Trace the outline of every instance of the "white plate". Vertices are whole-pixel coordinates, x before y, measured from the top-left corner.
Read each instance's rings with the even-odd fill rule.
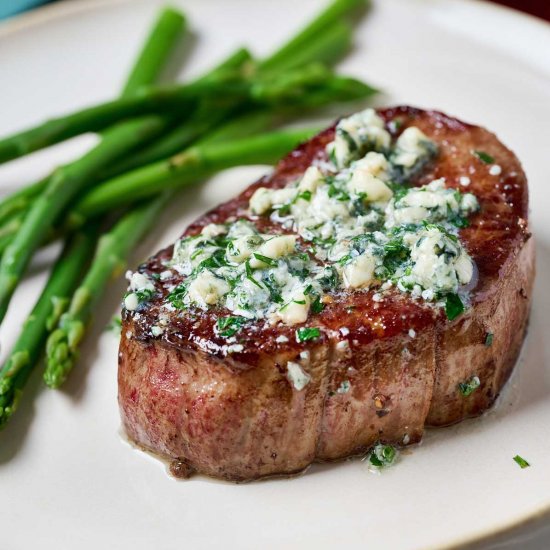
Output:
[[[198,478],[181,483],[167,476],[162,463],[134,449],[121,439],[116,398],[116,337],[102,331],[121,295],[122,282],[112,286],[97,317],[76,372],[62,393],[43,390],[38,376],[34,377],[16,416],[0,437],[2,548],[135,548],[255,548],[360,546],[391,549],[441,548],[476,539],[519,523],[550,508],[550,346],[548,337],[550,300],[546,287],[550,272],[550,219],[548,215],[548,125],[550,121],[550,27],[537,20],[484,3],[461,0],[380,0],[357,31],[357,48],[341,69],[365,78],[387,90],[380,103],[404,103],[436,108],[491,128],[520,156],[530,179],[533,229],[537,237],[539,274],[528,339],[521,363],[498,408],[481,420],[467,422],[455,428],[430,432],[421,446],[403,455],[398,465],[376,477],[359,461],[311,468],[308,474],[293,480],[268,481],[239,486]],[[115,95],[161,1],[62,2],[8,23],[0,28],[0,131],[2,135],[51,116]],[[231,0],[171,0],[185,7],[197,38],[184,76],[198,72],[243,42],[261,54],[268,51],[325,4],[320,0]],[[134,263],[171,241],[186,224],[205,209],[233,195],[265,169],[256,167],[224,173],[199,189],[189,190],[180,204],[174,206],[133,259]],[[13,188],[41,175],[47,168],[87,147],[86,138],[7,166],[0,171],[2,189]],[[39,260],[18,293],[1,332],[4,353],[9,348],[45,277]],[[522,471],[511,458],[518,453],[531,462],[531,467]]]

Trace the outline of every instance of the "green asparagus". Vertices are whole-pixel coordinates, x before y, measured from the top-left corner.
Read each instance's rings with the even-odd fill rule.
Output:
[[[78,350],[93,308],[101,297],[103,289],[112,277],[122,272],[128,255],[155,221],[166,204],[173,195],[169,192],[164,192],[160,197],[131,211],[120,220],[111,231],[101,237],[90,269],[83,281],[74,294],[67,312],[62,315],[57,329],[52,332],[47,341],[47,364],[44,374],[44,380],[49,387],[58,388],[66,379],[78,357]]]
[[[176,113],[180,116],[187,111],[191,111],[199,99],[207,96],[218,97],[222,105],[237,98],[247,97],[250,93],[250,85],[236,72],[226,74],[202,83],[195,83],[184,86],[172,86],[164,88],[148,88],[132,95],[90,107],[46,122],[38,126],[0,140],[0,162],[6,162],[87,132],[98,132],[132,117],[163,113],[168,115]]]
[[[165,189],[179,189],[191,183],[201,180],[214,173],[227,168],[241,165],[272,164],[300,143],[310,138],[318,129],[306,129],[274,131],[262,135],[233,140],[208,142],[191,147],[182,153],[169,159],[146,166],[108,181],[88,193],[71,211],[67,220],[68,228],[78,227],[87,220],[119,206],[127,205],[129,201],[136,201],[154,196]]]
[[[192,119],[182,126],[178,126],[172,133],[170,125],[166,125],[167,135],[156,142],[146,145],[144,149],[127,159],[120,159],[114,166],[110,166],[100,179],[114,176],[162,158],[166,158],[183,149],[197,137],[213,127],[211,121],[198,127],[194,122],[197,118],[194,114]],[[44,190],[48,182],[48,177],[34,184],[17,191],[0,201],[0,227],[6,223],[10,217],[25,211],[36,197]],[[240,48],[208,73],[202,77],[202,80],[232,70],[244,69],[245,65],[252,62],[251,54],[245,49]],[[146,57],[145,62],[152,67],[147,72],[151,72],[154,66],[158,72],[162,64],[148,62]],[[133,72],[130,78],[135,82],[136,78]],[[23,216],[19,216],[19,221],[21,224]],[[172,32],[167,32],[167,36],[172,36]],[[143,75],[146,71],[140,71]],[[173,10],[168,10],[169,14]],[[128,85],[124,88],[128,90]]]
[[[81,233],[77,233],[70,241],[54,268],[46,286],[25,325],[7,361],[0,371],[0,428],[4,426],[16,409],[24,387],[33,369],[38,362],[49,332],[54,329],[63,311],[69,304],[72,293],[78,284],[97,240],[97,230],[95,226],[87,226]],[[157,76],[170,52],[172,45],[181,33],[184,22],[183,16],[172,10],[164,10],[161,14],[136,62],[124,89],[125,93],[130,93],[134,87],[147,83]],[[45,183],[41,182],[25,189],[34,191]],[[20,197],[27,198],[21,192]],[[159,34],[164,36],[159,41]]]
[[[44,190],[34,201],[25,215],[20,228],[3,253],[0,263],[0,323],[4,318],[13,293],[35,250],[52,230],[56,220],[70,202],[104,169],[123,155],[152,138],[164,129],[164,120],[157,117],[145,117],[124,122],[104,133],[99,144],[78,160],[57,169],[48,180]],[[144,85],[145,81],[139,82],[138,78],[157,74],[171,47],[184,28],[185,22],[183,16],[172,10],[163,12],[143,51],[139,57],[123,91],[124,96],[135,92],[134,86]],[[166,40],[157,42],[159,32],[167,33]]]
[[[123,96],[131,95],[145,85],[151,84],[157,81],[166,64],[166,59],[182,36],[186,25],[185,18],[182,13],[167,6],[161,12],[156,22],[153,26],[141,51],[126,81],[122,91]]]
[[[280,47],[277,51],[264,61],[263,66],[266,70],[283,66],[291,61],[295,57],[300,55],[304,48],[307,49],[314,42],[317,37],[325,34],[330,26],[362,8],[366,8],[369,4],[369,0],[334,0],[331,4],[303,29],[289,40],[284,46]]]
[[[69,242],[54,268],[47,284],[39,299],[25,323],[18,339],[5,364],[0,370],[0,429],[4,426],[16,409],[25,384],[33,369],[40,357],[49,330],[55,327],[62,312],[68,306],[72,293],[78,284],[90,257],[92,256],[97,237],[97,231],[93,227],[88,227],[77,233]]]
[[[212,106],[205,105],[192,115],[191,119],[173,129],[155,143],[148,146],[133,157],[126,160],[121,166],[117,165],[115,170],[108,175],[113,176],[169,157],[184,149],[196,139],[215,128],[221,123],[239,113],[239,109],[234,107],[212,109]],[[311,41],[293,56],[285,56],[266,63],[271,72],[298,68],[313,62],[320,62],[330,65],[340,58],[350,48],[351,40],[351,30],[349,26],[340,21],[336,20],[334,24],[328,26],[325,33],[310,37]],[[264,63],[255,64],[248,53],[248,65],[251,71],[264,72]],[[335,97],[331,99],[327,93],[326,103],[347,99]],[[220,68],[235,68],[235,65]],[[324,103],[319,101],[317,106]],[[241,64],[246,60],[242,59]]]
[[[130,118],[156,114],[176,115],[179,119],[184,113],[190,113],[200,100],[208,100],[214,108],[232,106],[241,102],[270,103],[274,101],[283,101],[303,92],[304,86],[321,85],[331,74],[324,66],[314,65],[290,72],[260,77],[247,77],[240,71],[229,71],[185,85],[144,89],[140,92],[88,108],[53,120],[0,141],[0,162],[4,162],[30,153],[83,133],[100,131]]]

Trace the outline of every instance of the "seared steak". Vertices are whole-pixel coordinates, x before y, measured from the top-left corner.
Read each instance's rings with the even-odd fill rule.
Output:
[[[523,341],[530,304],[534,274],[534,245],[528,230],[528,191],[525,175],[517,158],[491,132],[436,112],[400,107],[378,111],[394,139],[410,126],[417,127],[438,146],[438,154],[411,182],[416,187],[444,177],[446,186],[475,194],[481,207],[459,232],[460,240],[476,266],[470,288],[470,308],[453,320],[448,320],[443,310],[394,287],[375,297],[378,289],[335,289],[323,297],[324,310],[299,325],[252,321],[241,326],[234,345],[215,328],[218,317],[229,314],[218,304],[206,309],[175,309],[160,313],[167,294],[186,277],[176,274],[165,283],[163,274],[174,250],[166,247],[138,269],[156,281],[154,295],[139,307],[124,309],[118,375],[120,411],[127,436],[138,445],[174,462],[184,474],[192,470],[216,477],[239,481],[299,472],[315,461],[334,460],[363,453],[378,442],[404,446],[420,441],[425,426],[444,426],[481,413],[492,405],[512,371]],[[236,198],[212,210],[188,227],[184,235],[198,235],[205,226],[247,217],[264,234],[276,229],[271,217],[250,215],[249,200],[258,187],[281,188],[300,177],[312,162],[326,159],[326,145],[334,139],[334,126],[298,148],[280,162],[273,173],[254,184]],[[308,378],[306,385],[290,383],[288,363],[301,364]],[[321,328],[316,338],[298,342],[295,329],[307,325]],[[165,316],[162,329],[154,332],[161,314]]]

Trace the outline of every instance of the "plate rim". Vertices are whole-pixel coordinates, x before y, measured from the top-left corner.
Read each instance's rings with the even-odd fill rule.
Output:
[[[97,11],[122,5],[129,4],[134,0],[72,0],[64,1],[38,6],[29,11],[21,13],[0,22],[0,39],[8,38],[21,32],[57,21],[64,18],[92,11]],[[550,501],[538,509],[525,515],[510,523],[503,524],[499,527],[479,531],[447,543],[440,547],[443,550],[456,550],[460,548],[473,547],[483,543],[490,543],[492,539],[499,537],[513,536],[516,531],[527,528],[533,524],[537,524],[545,519],[550,519]],[[476,9],[481,6],[485,9],[506,14],[522,21],[526,25],[534,25],[550,34],[550,22],[537,16],[523,12],[516,8],[494,3],[489,0],[461,0],[462,3]],[[383,0],[370,0],[371,5],[377,2]],[[144,4],[150,0],[139,0]],[[527,333],[523,347],[529,335]],[[519,366],[520,358],[515,366]],[[326,4],[330,0],[325,0]]]
[[[83,12],[130,3],[133,0],[71,0],[41,5],[0,22],[0,38],[26,30],[34,26],[45,24],[51,21]],[[550,22],[542,18],[505,5],[495,3],[489,0],[460,0],[465,4],[469,4],[473,6],[483,6],[487,9],[507,14],[516,18],[523,19],[525,24],[534,24],[550,32]],[[378,0],[368,0],[372,6]]]

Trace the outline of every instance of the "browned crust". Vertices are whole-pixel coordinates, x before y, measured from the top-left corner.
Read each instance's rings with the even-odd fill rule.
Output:
[[[217,311],[193,317],[175,317],[169,331],[160,339],[153,339],[148,331],[156,316],[155,304],[142,314],[139,322],[127,314],[124,319],[119,358],[119,401],[124,426],[131,440],[155,452],[208,475],[237,481],[298,472],[314,461],[333,460],[361,453],[378,441],[403,445],[420,441],[425,425],[441,426],[480,414],[492,404],[508,378],[521,347],[528,316],[534,272],[534,244],[527,231],[527,183],[517,158],[487,131],[437,113],[397,107],[380,112],[387,121],[401,116],[404,126],[415,124],[440,145],[441,155],[418,184],[445,175],[448,185],[458,187],[458,178],[466,173],[472,178],[469,189],[479,197],[483,209],[460,235],[478,267],[479,278],[472,292],[472,309],[451,324],[438,312],[397,292],[380,304],[373,302],[371,292],[339,293],[313,324],[324,328],[322,340],[298,345],[293,337],[295,327],[253,328],[242,336],[245,352],[224,357],[211,327]],[[197,233],[205,223],[224,221],[229,215],[241,215],[250,195],[258,185],[281,186],[299,174],[323,149],[332,136],[330,128],[282,161],[273,176],[255,184],[238,197],[203,216],[188,228],[187,234]],[[303,350],[309,351],[311,383],[299,393],[287,381],[285,365]],[[494,177],[470,152],[480,148],[495,157],[502,168],[502,176]],[[480,377],[481,387],[469,397],[462,396],[456,386],[473,375]],[[158,271],[168,252],[163,250],[145,266],[151,271]],[[337,393],[344,379],[352,384],[349,393]],[[280,333],[289,336],[289,344],[276,344],[275,339]],[[350,331],[346,339],[337,330],[344,325]],[[485,344],[488,332],[494,334],[492,347]],[[349,339],[348,350],[337,344]],[[416,332],[414,339],[409,336],[410,328]]]

